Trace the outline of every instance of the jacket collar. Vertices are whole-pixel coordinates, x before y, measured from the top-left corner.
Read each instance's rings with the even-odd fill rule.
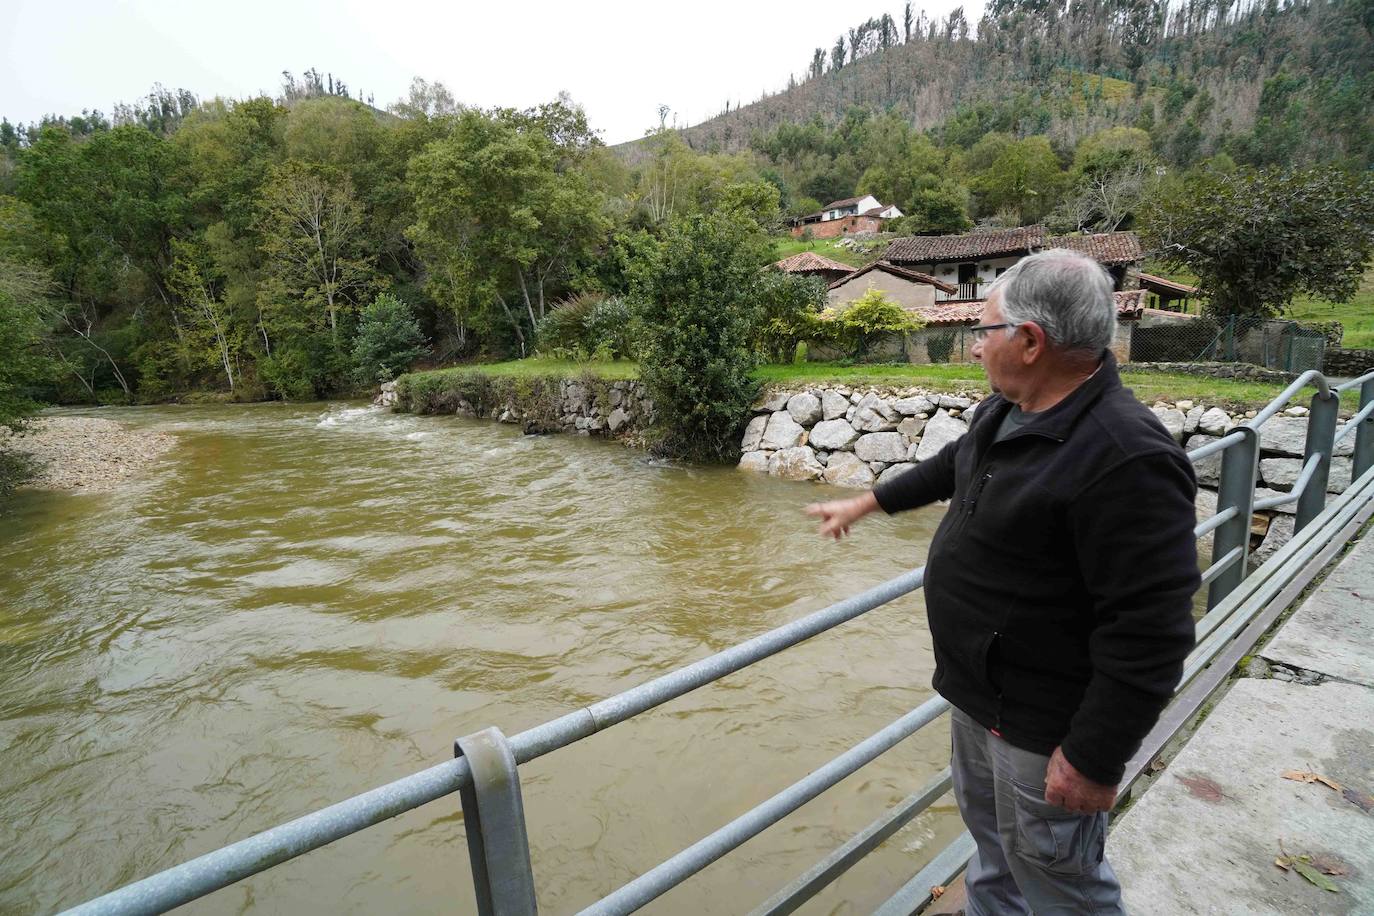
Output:
[[[1121,382],[1116,358],[1111,350],[1104,350],[1101,365],[1096,372],[1057,404],[1038,414],[1021,429],[1007,437],[1006,441],[1025,435],[1037,435],[1064,442],[1080,418],[1107,392],[1121,388]],[[1005,405],[994,414],[995,423],[988,424],[995,430],[1010,407],[1010,403],[1004,400]]]

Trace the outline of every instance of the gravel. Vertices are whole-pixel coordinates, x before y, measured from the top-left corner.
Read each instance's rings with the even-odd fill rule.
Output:
[[[39,466],[38,475],[26,485],[37,488],[93,492],[112,489],[120,483],[134,477],[175,446],[177,440],[169,434],[142,430],[134,432],[111,420],[83,417],[51,417],[33,421],[19,437],[0,432],[0,444],[31,455]]]

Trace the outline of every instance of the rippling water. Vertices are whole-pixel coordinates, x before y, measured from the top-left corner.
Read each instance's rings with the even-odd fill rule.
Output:
[[[659,467],[620,445],[572,437],[523,437],[516,428],[472,420],[394,415],[352,404],[106,409],[98,415],[175,434],[180,445],[140,482],[108,494],[23,493],[0,524],[0,911],[53,911],[451,756],[452,738],[495,724],[510,735],[803,615],[921,563],[942,509],[868,520],[842,545],[820,541],[800,507],[831,492],[719,468]],[[932,663],[919,593],[568,749],[521,767],[541,910],[569,913],[659,863],[926,699]],[[474,908],[457,796],[448,797],[220,892],[192,906],[197,912],[420,912]],[[745,912],[925,781],[947,762],[948,732],[942,720],[648,908],[657,913]],[[960,830],[948,797],[809,906],[808,913],[868,913]]]

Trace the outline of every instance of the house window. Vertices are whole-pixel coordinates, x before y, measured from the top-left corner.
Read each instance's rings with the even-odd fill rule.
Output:
[[[1008,268],[1006,267],[998,267],[995,271],[995,277],[1000,277],[1004,273],[1005,273]]]

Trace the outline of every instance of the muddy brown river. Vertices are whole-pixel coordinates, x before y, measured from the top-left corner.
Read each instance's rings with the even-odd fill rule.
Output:
[[[450,757],[454,738],[495,724],[510,735],[744,640],[919,565],[943,508],[865,521],[844,544],[821,541],[801,506],[841,492],[719,468],[660,466],[617,444],[568,436],[525,437],[514,427],[456,418],[399,416],[350,403],[94,410],[135,428],[171,432],[179,445],[137,482],[100,495],[22,491],[0,524],[0,912],[51,912]],[[571,913],[709,833],[928,698],[932,661],[919,592],[624,724],[520,768],[541,912]],[[475,911],[461,816],[455,794],[209,896],[186,909],[198,913],[391,913]],[[744,913],[929,779],[948,762],[948,728],[942,719],[646,909],[646,913]],[[807,913],[868,913],[962,829],[948,796],[805,908]]]

